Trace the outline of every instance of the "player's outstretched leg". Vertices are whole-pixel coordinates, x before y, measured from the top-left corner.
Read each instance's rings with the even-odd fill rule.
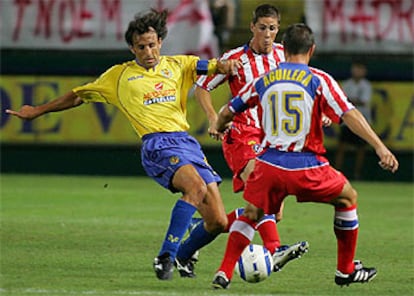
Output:
[[[335,283],[341,287],[345,285],[348,286],[351,284],[356,283],[365,283],[370,281],[375,278],[377,272],[375,268],[368,268],[363,266],[361,261],[355,259],[354,263],[355,267],[354,271],[350,274],[344,274],[337,270],[335,274]]]
[[[157,278],[161,280],[168,280],[172,279],[173,275],[174,263],[179,246],[181,241],[191,222],[191,218],[196,210],[196,208],[190,204],[180,199],[176,203],[172,211],[169,227],[168,228],[158,256],[154,259],[153,266]]]
[[[276,250],[280,245],[280,239],[278,231],[276,225],[276,219],[275,215],[264,215],[258,222],[256,228],[256,229],[259,233],[262,239],[264,247],[270,251],[272,250]]]
[[[309,247],[309,243],[305,241],[303,241],[292,245],[291,246],[287,245],[280,246],[274,253],[273,255],[272,255],[274,267],[273,265],[273,271],[276,272],[280,271],[286,264],[292,260],[299,258],[308,251]]]
[[[338,244],[337,269],[335,276],[335,283],[340,286],[349,285],[355,283],[363,283],[371,281],[375,277],[377,272],[375,268],[370,268],[364,267],[360,261],[355,261],[354,258],[358,233],[359,225],[357,211],[357,205],[346,208],[335,208],[334,229]]]
[[[196,277],[195,270],[195,264],[198,260],[199,249],[208,244],[216,238],[218,234],[212,234],[206,231],[204,227],[204,220],[201,218],[192,218],[189,228],[188,227],[189,236],[180,244],[174,264],[179,272],[181,277],[193,278]]]
[[[240,216],[231,226],[229,235],[224,256],[223,256],[221,264],[213,280],[212,285],[213,289],[227,289],[229,286],[234,272],[235,266],[244,249],[249,245],[253,238],[256,222],[244,216]]]
[[[181,277],[195,278],[196,276],[195,271],[194,273],[195,265],[198,261],[199,251],[197,250],[189,259],[185,260],[182,259],[178,257],[176,257],[175,262],[174,264],[177,269],[178,270]],[[183,242],[190,237],[192,232],[199,224],[203,224],[204,220],[200,218],[193,217],[190,224],[188,228],[188,237],[183,240]]]
[[[192,278],[196,277],[195,270],[195,263],[198,262],[199,249],[205,245],[211,242],[217,236],[207,234],[204,229],[204,219],[198,218],[193,217],[191,221],[190,225],[188,229],[188,237],[184,239],[179,248],[176,259],[174,264],[179,272],[181,277],[185,277]],[[228,232],[230,227],[233,223],[243,212],[245,208],[238,208],[227,214],[228,225],[224,232]]]

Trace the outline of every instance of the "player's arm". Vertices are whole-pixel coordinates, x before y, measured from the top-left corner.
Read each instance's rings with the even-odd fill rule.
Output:
[[[216,124],[218,117],[218,116],[213,106],[211,97],[210,92],[201,87],[197,86],[195,90],[195,95],[196,99],[200,105],[207,117],[209,122],[208,132],[210,136],[211,137],[217,140],[219,140],[220,135],[218,131],[216,129]]]
[[[347,125],[352,132],[357,135],[363,139],[367,142],[375,149],[376,153],[380,159],[379,164],[383,169],[388,170],[392,172],[396,172],[399,166],[398,160],[396,158],[393,154],[385,145],[374,131],[361,113],[361,112],[356,109],[352,109],[344,114],[342,117],[343,122]]]
[[[218,118],[216,126],[217,131],[221,133],[225,132],[233,118],[235,113],[240,113],[258,104],[259,100],[259,96],[255,89],[255,84],[258,79],[255,79],[244,86],[239,92],[237,96],[232,99],[229,103],[221,107],[218,114]]]
[[[221,107],[218,114],[218,117],[216,125],[216,130],[221,133],[224,133],[228,127],[229,123],[233,120],[234,114],[230,109],[228,104],[226,104]]]
[[[229,59],[227,60],[218,60],[217,63],[217,69],[216,73],[223,74],[237,75],[238,70],[242,65],[241,61],[234,59]]]
[[[209,59],[211,60],[198,60],[197,62],[196,71],[197,75],[202,75],[223,74],[236,75],[239,67],[240,68],[242,66],[241,61],[235,59],[221,60],[213,59]]]
[[[26,105],[22,106],[19,111],[15,111],[8,109],[5,112],[25,120],[31,120],[50,112],[56,112],[76,107],[83,103],[82,99],[77,96],[72,90],[62,96],[44,104],[36,106]]]

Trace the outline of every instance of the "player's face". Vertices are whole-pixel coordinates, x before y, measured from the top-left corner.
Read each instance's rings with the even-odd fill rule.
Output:
[[[151,68],[158,64],[160,57],[160,51],[162,43],[162,39],[158,37],[157,33],[155,31],[151,31],[141,35],[133,34],[133,44],[131,50],[134,54],[138,63],[142,66],[147,69]]]
[[[275,39],[279,29],[279,24],[277,18],[267,17],[263,17],[258,19],[258,20],[254,25],[252,22],[250,27],[253,34],[253,37],[250,45],[254,51],[260,54],[266,54],[272,52],[272,45]]]

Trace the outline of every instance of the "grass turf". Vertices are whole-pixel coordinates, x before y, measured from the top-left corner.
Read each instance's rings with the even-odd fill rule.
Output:
[[[172,281],[158,281],[152,269],[152,260],[157,254],[169,221],[170,211],[178,195],[170,193],[148,178],[133,177],[1,175],[1,266],[0,295],[275,295],[414,295],[414,263],[413,186],[409,183],[353,183],[359,194],[359,211],[360,233],[358,242],[357,257],[367,265],[378,267],[378,276],[372,283],[355,285],[345,288],[339,288],[333,283],[336,261],[336,243],[332,229],[333,211],[330,206],[317,204],[299,204],[290,196],[286,201],[284,220],[278,225],[282,243],[291,243],[301,240],[309,240],[311,250],[302,258],[289,264],[283,271],[272,275],[266,281],[255,284],[244,283],[236,274],[228,291],[211,291],[210,283],[223,254],[227,235],[222,235],[201,251],[200,262],[196,265],[197,279],[181,279],[176,271]],[[224,202],[228,211],[244,204],[240,195],[231,193],[231,180],[225,180],[221,187]],[[256,235],[255,242],[260,243],[260,238]]]

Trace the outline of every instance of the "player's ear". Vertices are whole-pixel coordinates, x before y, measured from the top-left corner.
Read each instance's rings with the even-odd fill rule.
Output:
[[[131,53],[135,55],[135,51],[133,47],[133,45],[132,47],[130,44],[129,49],[131,52]]]
[[[254,23],[252,22],[250,22],[250,30],[253,34],[254,30]]]
[[[309,51],[309,58],[311,58],[312,57],[314,53],[316,48],[316,44],[313,44]]]

